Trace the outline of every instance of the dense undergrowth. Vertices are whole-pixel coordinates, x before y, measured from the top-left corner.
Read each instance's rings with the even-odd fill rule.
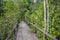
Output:
[[[26,21],[30,21],[31,22],[35,25],[43,30],[44,30],[44,0],[37,0],[35,4],[33,1],[33,0],[28,1],[30,0],[20,0],[16,1],[8,0],[7,1],[1,1],[0,3],[1,7],[0,5],[0,40],[5,40],[7,36],[10,32],[14,26],[17,22],[18,21],[21,19],[26,19]],[[46,32],[47,32],[52,35],[56,38],[60,40],[60,14],[59,16],[60,12],[60,1],[58,0],[49,0],[47,4],[47,18],[46,16],[47,20],[46,24],[47,22],[47,26],[46,29],[47,27]],[[43,40],[43,35],[45,35],[41,32],[37,30],[31,25],[30,26],[31,29],[34,33],[36,30],[36,33],[40,40]],[[46,40],[53,40],[51,39],[50,38],[46,36]],[[13,40],[13,35],[14,37],[13,33],[12,36],[11,40]],[[2,5],[1,3],[2,2]],[[2,8],[2,9],[1,10],[1,8]],[[49,18],[48,19],[48,17],[49,17]],[[48,20],[49,20],[49,21],[48,22]]]
[[[59,4],[60,1],[58,0],[48,0],[47,7],[47,15],[46,19],[47,17],[47,23],[46,21],[47,25],[46,29],[47,27],[46,32],[47,32],[52,35],[59,40],[60,40],[60,27],[59,29],[60,25],[60,17],[59,12],[60,14],[59,9],[60,11],[60,5],[59,7],[60,3]],[[43,30],[44,30],[44,1],[42,0],[39,2],[38,0],[35,4],[31,3],[32,4],[28,7],[32,10],[26,10],[28,11],[24,13],[27,13],[25,15],[25,19],[31,22],[35,25]],[[34,31],[32,30],[36,31],[36,33],[40,39],[41,40],[43,40],[43,35],[45,35],[41,32],[37,30],[31,25],[30,24],[32,31]],[[46,35],[46,40],[53,40],[51,39],[47,36]],[[38,4],[40,5],[37,5]],[[32,7],[32,5],[33,5],[33,6]],[[30,14],[30,12],[31,12],[31,13]],[[48,17],[49,17],[49,18],[48,19]]]
[[[12,0],[7,0],[7,1],[4,1],[6,3],[2,5],[4,7],[4,9],[2,9],[3,10],[2,12],[0,12],[2,14],[0,15],[0,40],[5,40],[8,34],[10,33],[11,30],[11,31],[15,24],[17,23],[18,20],[20,20],[20,18],[21,17],[19,12],[19,7],[18,6],[17,3],[14,3]],[[3,3],[3,0],[2,3]],[[3,12],[3,11],[5,11]]]

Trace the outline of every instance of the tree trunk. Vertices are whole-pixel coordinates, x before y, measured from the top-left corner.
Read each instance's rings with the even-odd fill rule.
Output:
[[[46,32],[46,0],[44,0],[44,32]],[[43,40],[45,40],[46,36],[44,33],[43,38]]]

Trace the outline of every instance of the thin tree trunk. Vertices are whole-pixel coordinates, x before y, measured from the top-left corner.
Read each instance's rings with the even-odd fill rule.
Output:
[[[46,32],[46,0],[44,0],[44,32]],[[44,33],[43,38],[43,40],[45,40],[46,36]]]

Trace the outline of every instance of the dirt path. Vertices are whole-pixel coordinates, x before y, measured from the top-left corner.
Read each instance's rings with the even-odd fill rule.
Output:
[[[17,38],[16,40],[38,40],[38,39],[35,34],[31,32],[27,24],[23,21],[21,21],[19,25],[18,31]]]

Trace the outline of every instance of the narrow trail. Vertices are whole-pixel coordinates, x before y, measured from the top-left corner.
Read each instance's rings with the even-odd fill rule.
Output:
[[[29,26],[23,21],[21,21],[19,25],[17,36],[16,40],[38,40],[37,36],[33,33],[31,32]]]

